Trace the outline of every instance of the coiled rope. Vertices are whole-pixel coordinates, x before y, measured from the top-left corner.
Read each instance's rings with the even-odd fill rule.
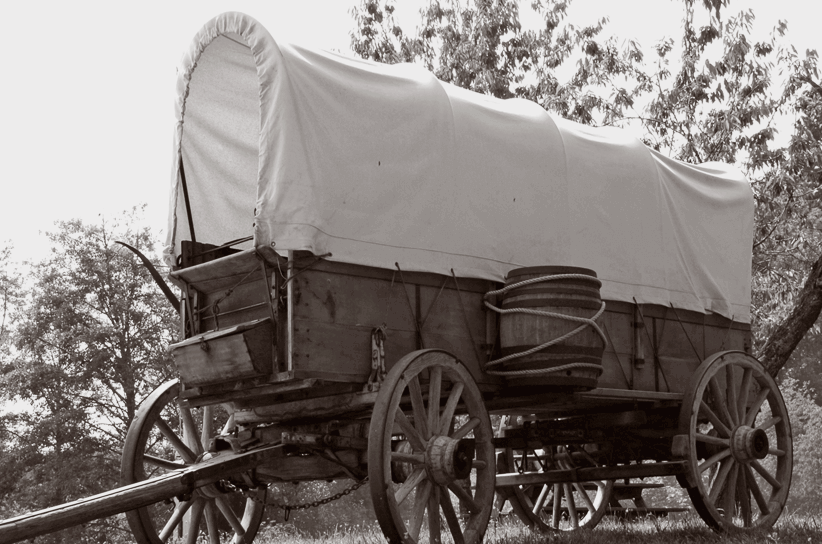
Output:
[[[591,318],[579,317],[553,312],[524,308],[514,308],[506,309],[498,308],[486,300],[493,296],[504,294],[513,289],[536,283],[569,279],[580,279],[595,282],[599,288],[602,282],[594,277],[582,274],[558,274],[533,278],[505,286],[501,289],[490,291],[484,295],[484,306],[502,315],[518,313],[560,319],[573,322],[581,323],[581,325],[568,333],[525,351],[512,354],[486,362],[485,367],[488,374],[503,376],[516,376],[555,373],[575,369],[594,370],[601,374],[602,370],[601,365],[589,363],[572,363],[555,367],[539,369],[507,370],[493,370],[492,367],[511,360],[527,356],[564,341],[582,332],[585,328],[590,326],[602,339],[607,346],[607,337],[595,321],[604,313],[606,305],[603,301],[599,310]]]

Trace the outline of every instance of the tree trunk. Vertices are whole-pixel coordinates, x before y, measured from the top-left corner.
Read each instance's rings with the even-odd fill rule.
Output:
[[[814,263],[794,306],[787,318],[774,329],[758,356],[767,371],[774,377],[787,362],[792,353],[806,333],[815,323],[819,316],[822,309],[822,254]]]

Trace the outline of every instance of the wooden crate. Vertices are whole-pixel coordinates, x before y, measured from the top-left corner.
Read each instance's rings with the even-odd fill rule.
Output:
[[[270,318],[264,318],[224,329],[208,332],[171,345],[169,349],[184,383],[196,386],[257,377],[271,374],[274,363],[274,329]]]

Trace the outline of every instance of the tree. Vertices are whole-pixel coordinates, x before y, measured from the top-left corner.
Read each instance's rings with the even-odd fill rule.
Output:
[[[532,100],[550,111],[583,124],[629,126],[641,131],[643,141],[655,150],[687,162],[723,161],[737,164],[752,182],[756,203],[752,306],[755,350],[773,376],[785,365],[799,341],[814,325],[822,309],[822,242],[818,227],[822,216],[818,204],[822,167],[822,95],[815,51],[801,56],[785,42],[786,23],[780,21],[769,40],[754,43],[750,38],[754,15],[750,10],[724,19],[729,0],[682,0],[684,11],[680,59],[671,59],[675,40],[665,39],[647,55],[636,42],[599,39],[605,20],[584,29],[563,23],[570,1],[536,1],[531,4],[545,22],[541,30],[522,30],[516,0],[433,1],[421,11],[420,31],[412,39],[394,23],[392,1],[364,0],[351,11],[358,27],[352,32],[352,49],[362,57],[385,62],[422,62],[444,81],[503,98],[515,96]],[[776,145],[777,124],[789,115],[796,118],[788,145]],[[558,79],[559,68],[575,61],[573,73],[564,82]],[[697,13],[708,22],[697,27]],[[785,83],[779,87],[779,70],[783,70]],[[714,53],[719,42],[722,53]]]
[[[19,301],[21,285],[19,274],[11,260],[12,246],[8,243],[0,248],[0,369],[9,355],[8,348],[10,343],[12,323],[12,316],[15,305]]]
[[[65,502],[118,486],[119,458],[125,434],[140,400],[175,372],[165,348],[175,337],[175,314],[140,262],[129,253],[120,251],[113,241],[121,239],[151,255],[154,239],[149,229],[135,227],[139,211],[133,210],[114,222],[88,224],[75,220],[57,223],[57,230],[49,235],[53,245],[51,255],[31,268],[29,292],[20,306],[14,337],[15,351],[0,377],[0,385],[10,399],[29,408],[4,416],[7,429],[14,429],[13,446],[5,454],[6,478],[0,479],[0,503],[10,509],[14,500],[27,510]]]

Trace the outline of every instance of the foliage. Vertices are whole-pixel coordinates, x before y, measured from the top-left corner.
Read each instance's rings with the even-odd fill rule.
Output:
[[[808,386],[792,378],[785,378],[779,386],[790,415],[793,434],[794,466],[791,490],[787,507],[789,511],[799,513],[818,512],[822,511],[822,491],[817,483],[822,479],[822,458],[818,455],[822,448],[822,435],[819,431],[822,427],[822,408],[813,401],[813,393]]]
[[[172,366],[165,349],[174,336],[174,314],[142,265],[132,254],[121,252],[113,242],[119,238],[150,254],[154,238],[148,229],[135,227],[139,211],[133,210],[115,221],[89,225],[78,220],[59,222],[56,231],[49,234],[53,247],[49,257],[31,267],[26,297],[20,302],[14,334],[14,352],[5,364],[0,383],[14,409],[2,416],[3,427],[11,434],[10,446],[3,454],[4,471],[0,481],[0,507],[11,510],[16,503],[26,510],[62,503],[117,486],[120,453],[125,433],[141,399],[172,374]]]
[[[301,533],[316,536],[332,533],[341,529],[350,530],[376,523],[368,483],[348,495],[320,507],[289,512],[289,523]],[[269,491],[269,498],[282,504],[300,504],[324,499],[351,487],[353,482],[348,479],[329,481],[310,481],[272,485]],[[284,514],[280,509],[268,508],[268,517],[275,523],[283,522]]]
[[[9,355],[9,348],[11,336],[13,311],[20,298],[21,281],[19,273],[11,259],[12,249],[11,243],[0,246],[0,369]]]

